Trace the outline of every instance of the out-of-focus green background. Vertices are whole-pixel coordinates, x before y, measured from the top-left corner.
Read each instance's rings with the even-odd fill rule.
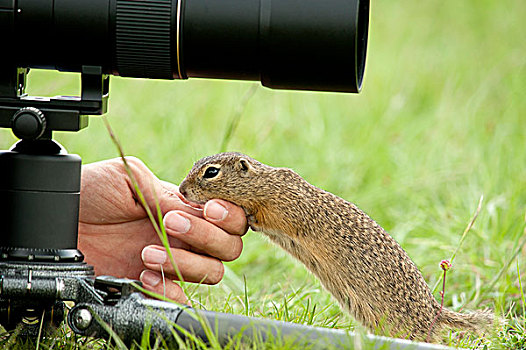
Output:
[[[437,266],[441,259],[450,258],[483,193],[484,199],[480,216],[460,250],[448,279],[446,304],[457,308],[473,294],[481,297],[482,304],[504,312],[522,312],[515,259],[494,285],[489,285],[519,246],[520,237],[524,234],[526,207],[526,3],[522,0],[498,1],[487,0],[399,2],[380,0],[371,3],[370,35],[365,79],[362,93],[358,95],[280,91],[259,87],[244,108],[241,102],[251,88],[260,83],[206,80],[164,81],[112,78],[108,118],[127,154],[139,157],[162,179],[179,183],[197,158],[218,152],[229,121],[242,109],[241,120],[227,149],[246,153],[265,163],[293,168],[310,182],[357,204],[388,230],[404,246],[432,286],[440,273]],[[245,250],[240,259],[228,264],[234,279],[246,277],[248,292],[254,300],[267,300],[253,307],[267,310],[266,302],[281,303],[278,299],[301,288],[310,291],[307,297],[323,308],[332,302],[304,268],[253,232],[245,238]],[[79,153],[86,163],[118,156],[99,116],[92,117],[88,128],[76,134],[56,133],[56,138],[72,153]],[[78,76],[34,70],[30,75],[30,94],[49,95],[78,93]],[[9,131],[3,129],[0,133],[0,148],[8,148],[14,140]],[[224,285],[211,288],[210,295],[223,295]],[[526,271],[524,251],[518,255],[520,269]],[[234,287],[232,300],[240,297]],[[323,74],[323,67],[318,67],[316,74]]]

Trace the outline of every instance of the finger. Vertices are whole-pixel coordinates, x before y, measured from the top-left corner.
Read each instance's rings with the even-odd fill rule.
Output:
[[[242,208],[224,200],[215,199],[207,202],[204,207],[204,217],[208,220],[231,234],[244,235],[247,231],[248,227],[245,213]]]
[[[207,221],[188,214],[181,211],[173,211],[166,214],[163,221],[166,229],[167,234],[194,247],[200,251],[217,258],[226,261],[232,261],[240,256],[243,246],[240,235],[232,235],[223,230],[219,227]]]
[[[197,283],[212,284],[217,284],[222,278],[224,274],[224,267],[220,260],[209,256],[197,254],[188,250],[173,248],[170,249],[177,267],[174,268],[171,260],[163,247],[157,246],[148,246],[143,249],[141,256],[145,267],[151,270],[160,272],[161,270],[171,279],[180,279],[175,269],[177,268],[184,281]]]
[[[144,270],[140,276],[140,280],[142,283],[144,288],[155,293],[162,295],[177,302],[190,305],[189,301],[182,289],[178,284],[169,279],[164,276],[164,282],[162,275],[157,272],[148,270]]]

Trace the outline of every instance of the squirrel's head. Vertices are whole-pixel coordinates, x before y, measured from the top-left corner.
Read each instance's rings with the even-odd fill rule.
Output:
[[[195,203],[202,204],[211,199],[223,199],[243,207],[255,200],[258,195],[257,191],[254,186],[264,174],[266,169],[273,169],[241,153],[228,152],[206,157],[201,159],[195,163],[193,167],[186,177],[181,183],[179,189],[180,193],[188,200]]]

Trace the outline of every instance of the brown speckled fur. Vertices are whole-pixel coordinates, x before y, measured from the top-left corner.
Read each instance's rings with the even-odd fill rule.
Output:
[[[388,335],[426,340],[432,322],[440,308],[419,270],[401,246],[379,225],[353,204],[310,184],[290,169],[269,167],[241,153],[223,153],[198,160],[181,185],[179,190],[190,202],[203,203],[212,198],[224,199],[242,207],[245,211],[251,228],[264,233],[274,242],[300,261],[317,276],[325,287],[350,314],[370,329],[380,329]],[[437,341],[442,330],[449,328],[465,329],[479,333],[492,323],[492,316],[487,313],[460,314],[444,309],[432,330],[431,339]],[[217,176],[210,178],[202,177],[205,171],[210,165],[220,169]]]

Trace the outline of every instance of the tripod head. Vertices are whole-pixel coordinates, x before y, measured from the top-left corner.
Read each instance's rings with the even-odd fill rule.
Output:
[[[82,254],[76,249],[77,245],[78,207],[80,187],[80,171],[81,161],[78,156],[67,154],[64,148],[52,140],[52,131],[78,131],[88,125],[87,114],[101,114],[106,112],[109,86],[109,76],[103,75],[100,67],[84,66],[81,73],[81,96],[36,97],[25,94],[28,69],[15,68],[11,67],[0,69],[0,127],[11,128],[14,134],[21,139],[9,152],[0,152],[0,168],[9,170],[0,174],[0,219],[4,224],[4,231],[0,238],[0,261],[63,262],[76,262],[83,260]]]
[[[102,68],[95,66],[83,66],[81,72],[81,96],[62,96],[50,97],[29,96],[25,92],[29,68],[5,67],[0,67],[0,128],[12,128],[15,135],[20,138],[29,140],[44,139],[51,139],[51,131],[79,131],[88,125],[87,115],[101,115],[107,111],[109,92],[109,76],[102,74]]]

